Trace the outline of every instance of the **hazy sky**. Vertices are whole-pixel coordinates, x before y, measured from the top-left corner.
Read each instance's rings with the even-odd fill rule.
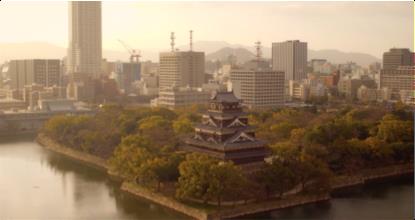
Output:
[[[414,11],[412,2],[232,2],[114,2],[103,2],[103,47],[107,49],[124,50],[116,39],[122,39],[133,47],[144,49],[169,49],[169,36],[171,31],[175,31],[177,45],[188,44],[188,30],[194,29],[194,41],[225,41],[236,44],[252,45],[255,41],[260,40],[266,46],[271,46],[271,42],[283,41],[290,39],[298,39],[309,42],[309,49],[337,49],[348,52],[364,52],[380,57],[382,53],[392,47],[409,47],[413,49]],[[68,26],[68,3],[62,2],[43,2],[37,3],[2,1],[0,5],[0,14],[1,26],[0,43],[41,41],[53,43],[62,46],[67,47]]]

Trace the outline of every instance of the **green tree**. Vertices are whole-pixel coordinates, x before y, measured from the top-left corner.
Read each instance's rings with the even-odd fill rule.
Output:
[[[148,160],[141,165],[139,171],[137,178],[137,180],[140,184],[148,186],[154,185],[155,182],[157,185],[157,191],[159,191],[163,182],[171,181],[175,181],[178,179],[179,175],[178,167],[183,158],[182,156],[176,153],[166,156],[158,157]]]
[[[381,165],[383,166],[388,164],[391,163],[393,156],[393,151],[391,147],[383,140],[378,138],[379,137],[368,137],[364,142],[367,146],[369,149],[368,154],[365,155],[365,160],[373,166],[377,166]]]
[[[275,124],[270,127],[270,130],[272,133],[274,141],[283,140],[289,138],[292,130],[296,128],[296,127],[297,126],[290,122],[280,122],[282,123]]]
[[[329,191],[330,187],[330,182],[331,172],[328,168],[327,164],[320,160],[316,158],[309,156],[305,154],[302,154],[296,164],[293,165],[296,171],[296,175],[299,179],[302,189],[308,192],[316,192],[320,193]]]
[[[173,129],[175,134],[178,135],[185,135],[193,132],[193,127],[191,121],[186,117],[179,117],[178,119],[173,122]]]
[[[206,155],[193,153],[186,156],[186,159],[179,166],[179,170],[180,176],[178,182],[178,187],[176,192],[176,196],[181,199],[189,198],[193,198],[202,199],[205,201],[209,200],[208,188],[209,190],[211,174],[210,171],[212,166],[218,163],[218,161]]]
[[[140,170],[140,166],[148,160],[155,156],[147,149],[151,149],[151,142],[147,139],[140,136],[135,135],[123,138],[121,144],[116,148],[112,157],[110,158],[109,163],[112,170],[131,181],[138,175]]]
[[[168,120],[160,116],[152,116],[141,119],[139,122],[139,131],[141,135],[153,141],[154,146],[160,150],[164,147],[168,146],[175,145],[176,143],[174,132],[172,127],[172,123]]]
[[[262,184],[265,189],[266,195],[268,199],[271,194],[277,193],[282,198],[283,193],[295,186],[296,182],[295,174],[291,167],[287,166],[283,163],[281,159],[274,158],[271,164],[265,164],[263,169],[260,170],[257,177],[258,182]]]
[[[240,168],[236,166],[231,162],[227,162],[219,161],[203,154],[191,154],[186,156],[186,160],[180,164],[179,169],[180,175],[178,183],[178,187],[176,193],[177,197],[182,199],[191,198],[201,199],[205,201],[214,199],[218,202],[218,206],[221,206],[222,199],[228,197],[232,197],[242,192],[247,183],[246,177],[245,179]]]
[[[225,197],[234,197],[234,195],[240,194],[243,190],[245,186],[247,181],[245,177],[243,176],[242,171],[240,167],[236,166],[231,162],[218,162],[220,163],[213,164],[210,168],[210,175],[209,186],[207,192],[209,198],[216,199],[219,207],[221,206],[222,199]]]
[[[378,132],[377,137],[382,140],[389,143],[396,142],[413,142],[413,121],[404,121],[393,115],[389,114],[388,114],[383,117],[383,118],[381,122],[378,127]]]

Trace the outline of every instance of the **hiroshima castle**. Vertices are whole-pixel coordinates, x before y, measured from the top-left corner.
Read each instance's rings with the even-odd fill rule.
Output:
[[[217,92],[210,101],[208,112],[202,116],[202,123],[195,125],[195,132],[193,137],[186,139],[184,149],[188,151],[203,153],[221,160],[232,161],[239,166],[263,164],[265,158],[270,153],[264,141],[256,139],[255,135],[254,128],[248,124],[248,114],[242,111],[241,101],[231,92]]]

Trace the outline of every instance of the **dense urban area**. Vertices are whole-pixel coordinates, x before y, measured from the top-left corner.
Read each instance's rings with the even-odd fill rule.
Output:
[[[276,42],[266,46],[253,39],[252,47],[240,48],[221,48],[215,52],[207,54],[197,48],[198,42],[193,43],[193,31],[189,31],[189,48],[176,48],[174,31],[165,39],[170,48],[159,53],[159,61],[142,61],[147,57],[120,40],[130,56],[124,61],[109,61],[102,56],[101,2],[70,2],[68,54],[63,58],[45,59],[34,58],[9,60],[0,65],[0,136],[23,134],[37,134],[39,143],[52,150],[65,154],[62,149],[70,149],[70,155],[87,155],[100,166],[116,179],[120,179],[136,190],[148,191],[199,209],[216,210],[227,204],[246,205],[261,201],[272,201],[298,195],[327,195],[344,183],[342,178],[351,181],[352,177],[394,166],[406,166],[413,163],[414,124],[413,120],[415,61],[415,54],[407,48],[393,48],[383,53],[382,61],[363,65],[356,62],[335,63],[327,57],[309,59],[307,39]],[[87,14],[88,22],[83,21],[82,13]],[[265,55],[263,50],[269,47],[271,52]]]

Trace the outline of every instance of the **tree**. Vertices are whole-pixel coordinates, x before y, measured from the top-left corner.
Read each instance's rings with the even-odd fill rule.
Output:
[[[176,135],[185,135],[190,133],[193,132],[193,127],[191,121],[186,117],[179,117],[178,119],[173,122],[173,129]]]
[[[413,142],[413,121],[404,121],[393,115],[389,114],[388,114],[383,117],[381,122],[378,127],[378,132],[377,137],[382,140],[389,143],[398,142]]]
[[[327,192],[330,188],[330,181],[331,173],[326,163],[316,158],[309,156],[305,154],[302,154],[297,162],[294,166],[295,168],[296,174],[299,178],[299,180],[303,190],[305,190],[308,192]]]
[[[258,182],[262,184],[265,189],[266,195],[269,199],[270,194],[277,193],[282,198],[283,193],[295,186],[296,182],[294,171],[289,167],[284,164],[281,159],[274,158],[271,164],[265,164],[263,168],[259,172],[257,178]]]
[[[131,181],[139,174],[139,170],[141,165],[145,162],[155,156],[147,149],[151,149],[151,142],[147,139],[140,136],[135,135],[133,136],[128,136],[123,139],[120,145],[116,148],[112,157],[110,158],[109,163],[112,170]]]
[[[327,159],[329,166],[333,172],[345,172],[349,174],[352,174],[364,167],[365,164],[364,157],[370,149],[364,141],[355,138],[353,139],[347,140],[340,138],[334,141],[328,148],[328,159]]]
[[[152,141],[156,148],[160,149],[167,146],[171,145],[175,145],[175,136],[172,127],[171,122],[164,118],[160,116],[151,116],[141,119],[139,122],[139,130],[140,134],[149,139],[152,140]]]
[[[304,136],[306,132],[306,129],[302,128],[298,128],[291,130],[290,137],[290,142],[296,145],[304,145]]]
[[[211,166],[210,171],[211,179],[210,177],[209,186],[207,192],[209,198],[216,199],[219,207],[221,206],[221,202],[224,197],[228,197],[234,195],[240,194],[244,187],[246,183],[246,178],[243,176],[241,168],[236,166],[231,162],[220,162]]]
[[[282,123],[275,124],[270,127],[270,131],[272,132],[273,138],[276,141],[289,138],[292,130],[296,128],[296,127],[297,126],[290,122],[280,122]]]
[[[371,164],[375,166],[381,165],[383,166],[391,162],[393,155],[393,151],[391,147],[383,140],[378,138],[379,137],[370,137],[363,141],[364,142],[369,150],[365,156],[366,161]]]
[[[392,149],[393,153],[394,160],[399,162],[400,161],[408,162],[413,158],[414,152],[414,148],[413,143],[408,143],[397,142],[389,144],[389,147]]]
[[[220,208],[223,198],[230,197],[240,193],[244,188],[247,182],[246,178],[243,175],[241,169],[231,162],[220,161],[213,159],[206,155],[198,154],[191,154],[187,156],[185,161],[181,163],[179,167],[180,175],[178,183],[178,187],[176,194],[180,199],[191,198],[203,199],[205,202],[211,199],[216,199]]]
[[[211,168],[214,164],[218,163],[218,161],[206,155],[193,153],[186,156],[186,159],[179,166],[179,170],[180,176],[178,182],[178,187],[176,191],[176,196],[181,199],[190,198],[202,199],[206,202],[209,198],[208,191],[210,183],[211,174],[210,172]]]
[[[166,156],[158,157],[148,160],[141,165],[138,173],[137,180],[139,183],[148,186],[150,186],[157,182],[157,191],[160,191],[161,183],[169,181],[176,181],[179,176],[178,166],[182,160],[182,156],[176,153],[170,154],[172,155]]]

